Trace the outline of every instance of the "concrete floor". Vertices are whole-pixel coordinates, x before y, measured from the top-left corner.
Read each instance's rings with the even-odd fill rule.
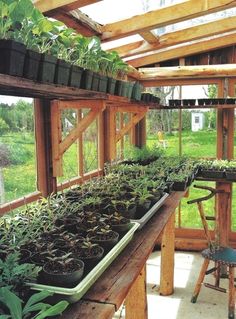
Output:
[[[228,319],[228,295],[205,287],[203,286],[202,288],[196,304],[192,304],[190,301],[191,297],[203,260],[200,253],[178,252],[175,253],[175,280],[174,282],[175,290],[173,295],[165,297],[159,295],[160,271],[160,252],[153,252],[147,262],[147,281],[148,315],[148,319],[221,319]],[[125,308],[123,305],[120,310],[115,314],[114,319],[121,319],[125,318]],[[221,286],[226,288],[228,284],[228,279],[221,279]],[[213,275],[208,275],[205,281],[214,283],[214,279]]]

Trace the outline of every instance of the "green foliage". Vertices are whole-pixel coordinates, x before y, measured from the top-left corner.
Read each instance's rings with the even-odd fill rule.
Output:
[[[0,287],[7,287],[17,293],[18,289],[22,288],[25,284],[27,282],[31,282],[36,281],[36,279],[41,268],[32,264],[19,264],[19,253],[15,252],[16,253],[12,253],[8,254],[5,261],[0,260]]]
[[[39,292],[32,295],[27,302],[23,308],[22,306],[23,302],[19,297],[12,292],[6,287],[2,287],[0,290],[0,301],[9,309],[10,315],[0,315],[0,319],[30,319],[28,318],[35,319],[42,319],[50,317],[55,316],[62,313],[67,307],[69,303],[66,301],[61,301],[55,305],[52,305],[42,302],[44,299],[54,294],[46,291]]]
[[[8,125],[5,121],[5,120],[0,117],[0,134],[4,134],[5,133],[9,130],[9,126]]]
[[[25,147],[21,145],[17,144],[12,144],[8,146],[9,154],[9,159],[11,164],[14,165],[25,164],[31,159],[32,155],[31,151]]]

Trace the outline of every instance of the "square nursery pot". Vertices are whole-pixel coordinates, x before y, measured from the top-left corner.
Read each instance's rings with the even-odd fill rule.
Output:
[[[119,80],[116,81],[115,91],[115,95],[121,96],[122,88],[123,81]]]
[[[23,73],[26,48],[24,44],[11,40],[6,40],[2,39],[1,41],[0,39],[0,73],[14,76],[18,76],[22,77]]]
[[[128,82],[129,83],[128,87],[127,98],[130,99],[131,99],[133,89],[135,82],[130,82],[132,81]]]
[[[129,82],[125,81],[121,81],[123,82],[121,86],[121,96],[125,97],[129,96],[128,95]]]
[[[83,71],[83,68],[80,67],[75,65],[71,65],[69,81],[69,86],[73,87],[80,88],[81,84],[81,80]]]
[[[85,68],[82,74],[81,83],[81,87],[82,89],[91,90],[92,88],[93,77],[94,75],[93,71],[86,69]]]
[[[94,91],[98,91],[100,76],[98,73],[93,73],[93,76],[91,89]]]
[[[101,75],[99,77],[99,81],[98,90],[99,92],[103,92],[106,93],[107,89],[107,84],[108,80],[107,76]]]
[[[68,86],[69,81],[70,73],[71,64],[70,63],[60,59],[57,60],[57,61],[55,73],[54,83],[56,84]]]
[[[39,82],[48,83],[54,83],[55,71],[56,69],[57,59],[55,56],[44,54],[42,54],[39,66],[38,79]]]
[[[110,94],[114,95],[115,94],[116,80],[116,79],[109,77],[108,76],[107,85],[107,93]]]
[[[194,106],[196,101],[196,99],[183,99],[182,102],[183,102],[183,106]]]
[[[141,93],[143,89],[143,87],[139,82],[135,82],[133,88],[132,92],[131,99],[138,101],[142,100],[141,99]]]
[[[172,190],[175,191],[185,191],[187,187],[187,181],[180,182],[178,181],[174,181],[172,186]]]
[[[26,78],[37,81],[38,77],[39,64],[41,59],[41,54],[38,52],[31,50],[27,50],[26,52],[24,65],[23,76]]]

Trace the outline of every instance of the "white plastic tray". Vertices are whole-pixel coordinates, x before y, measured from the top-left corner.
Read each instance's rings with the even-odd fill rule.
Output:
[[[104,257],[82,280],[76,287],[72,288],[66,288],[46,285],[33,283],[29,283],[30,287],[35,290],[46,290],[55,293],[59,299],[63,299],[68,301],[72,303],[78,301],[87,291],[111,263],[119,254],[126,246],[132,238],[135,231],[139,228],[139,224],[135,222],[132,222],[132,226],[130,229],[121,239]]]
[[[141,229],[147,222],[158,210],[163,204],[164,203],[166,199],[169,195],[168,193],[164,193],[163,195],[157,203],[156,201],[156,205],[155,203],[142,218],[138,219],[131,219],[132,222],[135,222],[139,224],[138,230],[139,229]]]

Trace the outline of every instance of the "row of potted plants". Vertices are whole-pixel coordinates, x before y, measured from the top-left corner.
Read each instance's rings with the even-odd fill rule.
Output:
[[[189,106],[193,106],[197,105],[201,106],[214,105],[235,104],[236,103],[236,99],[234,98],[207,98],[203,99],[170,99],[169,101],[169,105],[170,107]]]
[[[0,73],[27,78],[36,81],[47,83],[52,83],[80,88],[90,90],[105,92],[139,100],[141,99],[142,86],[138,83],[125,81],[129,68],[128,65],[124,62],[115,51],[109,52],[102,51],[100,39],[96,37],[87,38],[77,33],[72,29],[66,27],[63,23],[46,17],[37,9],[33,5],[31,0],[20,0],[8,1],[1,1],[0,14],[1,18],[0,29]]]
[[[199,168],[197,176],[198,177],[218,179],[226,179],[230,181],[236,181],[236,161],[234,160],[201,160],[198,164]]]

